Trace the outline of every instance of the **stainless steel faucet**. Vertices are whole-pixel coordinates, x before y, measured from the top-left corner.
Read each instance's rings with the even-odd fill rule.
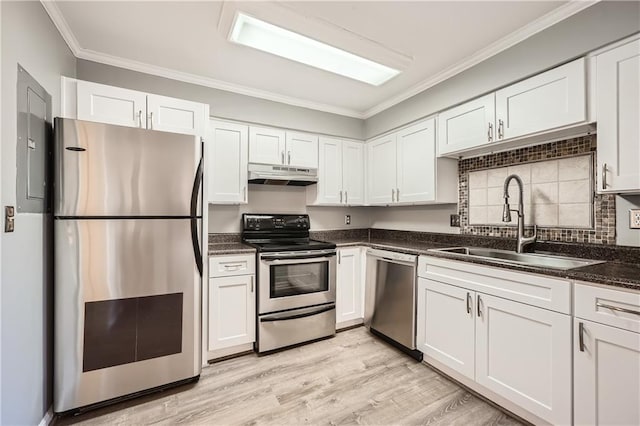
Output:
[[[521,179],[517,174],[512,174],[507,177],[504,183],[504,195],[505,205],[504,203],[502,222],[511,222],[511,211],[517,212],[518,216],[518,222],[517,224],[518,228],[516,253],[522,253],[527,245],[535,243],[537,236],[537,226],[534,224],[534,231],[532,237],[524,237],[524,216],[523,193],[523,184]],[[517,182],[519,189],[519,201],[517,210],[512,210],[509,205],[509,185],[512,179]]]

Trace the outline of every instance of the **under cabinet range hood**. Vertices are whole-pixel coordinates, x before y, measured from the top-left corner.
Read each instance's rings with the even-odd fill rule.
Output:
[[[254,184],[278,185],[301,186],[306,186],[314,184],[318,182],[317,172],[317,168],[305,168],[263,164],[249,163],[248,168],[248,182]]]

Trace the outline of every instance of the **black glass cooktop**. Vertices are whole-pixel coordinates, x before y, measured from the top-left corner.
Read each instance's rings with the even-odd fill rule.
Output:
[[[305,240],[286,240],[262,240],[258,241],[246,240],[244,242],[255,247],[262,252],[296,251],[313,250],[317,250],[336,249],[336,244],[311,239]]]

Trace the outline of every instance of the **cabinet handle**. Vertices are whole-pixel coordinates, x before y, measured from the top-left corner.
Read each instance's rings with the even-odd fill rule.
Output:
[[[502,119],[499,119],[498,132],[498,139],[502,139],[504,135],[504,123]]]
[[[640,316],[640,311],[637,311],[629,309],[601,303],[597,302],[595,307],[599,307],[612,310],[615,311],[627,313]]]
[[[246,203],[247,199],[247,188],[245,185],[243,188],[243,199]]]
[[[348,204],[348,191],[345,190],[345,204]]]
[[[287,164],[289,164],[290,166],[291,162],[291,153],[289,150],[287,153],[288,160]]]
[[[284,164],[285,164],[285,154],[284,150],[282,151],[281,152],[281,163]]]
[[[149,129],[153,129],[153,112],[151,112],[150,115],[150,125]]]
[[[341,253],[342,252],[338,251],[338,264],[341,264]]]
[[[142,110],[139,110],[138,114],[138,118],[139,128],[142,128],[142,120],[141,116],[142,114]]]
[[[488,142],[491,142],[493,139],[493,123],[488,123],[488,133],[487,131]]]
[[[254,291],[254,278],[253,274],[250,278],[250,292],[253,293]]]
[[[224,268],[227,270],[233,270],[233,271],[237,270],[243,266],[245,264],[241,264],[241,263],[239,264],[232,264],[224,265]]]
[[[468,291],[467,293],[467,313],[470,314],[471,312],[471,295]]]
[[[607,172],[607,164],[605,163],[603,163],[602,168],[602,189],[605,190],[606,190],[607,184],[606,180]]]
[[[344,202],[343,201],[343,191],[341,190],[339,191],[340,199],[340,203]]]
[[[477,296],[477,302],[476,300],[477,308],[477,316],[480,317],[481,317],[482,312],[481,311],[481,299],[479,293]]]
[[[398,187],[396,190],[396,202],[399,202],[399,197],[400,191]]]
[[[579,348],[580,352],[584,352],[585,348],[584,343],[584,324],[583,322],[579,322],[579,328],[578,332],[579,336]]]
[[[392,188],[392,200],[390,201],[395,202],[395,189]]]

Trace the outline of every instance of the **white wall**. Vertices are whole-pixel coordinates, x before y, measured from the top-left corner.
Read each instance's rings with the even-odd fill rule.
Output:
[[[1,233],[3,251],[1,255],[1,333],[2,350],[1,359],[2,415],[0,423],[13,425],[38,424],[52,403],[51,386],[51,324],[50,317],[51,289],[46,287],[47,280],[45,276],[44,214],[16,214],[14,233]],[[1,156],[2,168],[2,205],[16,205],[16,152],[17,130],[16,102],[17,64],[21,64],[52,96],[54,117],[59,114],[60,92],[60,74],[74,76],[76,61],[39,2],[11,2],[1,1],[0,6],[1,10],[2,102]]]
[[[450,214],[457,214],[457,204],[449,204],[445,205],[419,206],[379,207],[373,207],[368,210],[370,225],[371,228],[389,229],[399,230],[456,234],[460,233],[460,228],[449,226]]]
[[[590,51],[640,31],[640,1],[603,1],[537,34],[483,62],[366,120],[365,125],[365,135],[368,139],[392,129],[473,98],[580,56]]]
[[[640,195],[630,195],[626,196],[616,196],[616,245],[633,246],[640,246],[640,229],[629,229],[629,209],[640,209]]]
[[[302,187],[297,187],[262,185],[249,185],[248,197],[249,203],[245,205],[235,206],[209,205],[209,233],[241,233],[241,213],[309,213],[311,221],[311,227],[313,231],[323,230],[369,228],[368,208],[360,207],[306,207],[306,189]],[[347,213],[351,215],[351,225],[344,225],[344,217]]]

